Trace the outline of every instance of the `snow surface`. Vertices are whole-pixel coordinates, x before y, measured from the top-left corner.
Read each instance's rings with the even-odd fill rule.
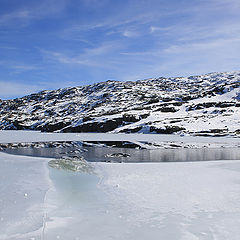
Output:
[[[61,239],[108,240],[112,239],[121,240],[144,239],[195,240],[238,240],[240,235],[240,161],[232,161],[196,162],[174,163],[93,163],[95,174],[77,173],[57,170],[46,166],[49,159],[10,155],[0,152],[0,240],[7,240],[46,240]],[[46,141],[55,138],[63,138],[74,136],[73,138],[84,138],[84,135],[56,135],[25,132],[12,133],[12,138],[1,131],[1,141],[12,142],[21,138],[25,140],[38,140],[42,138]],[[85,135],[85,137],[93,138],[98,135]],[[130,135],[117,135],[118,139],[122,136]]]
[[[46,168],[46,160],[41,158],[14,156],[0,153],[0,170],[1,182],[0,186],[1,212],[0,239],[8,240],[43,239],[51,240],[56,239],[63,239],[106,240],[115,239],[119,240],[142,239],[200,240],[204,239],[215,240],[238,240],[240,232],[239,228],[240,220],[240,162],[236,161],[180,163],[109,164],[105,163],[94,163],[95,170],[101,180],[97,176],[80,173],[73,173]]]
[[[240,193],[239,189],[240,179],[240,162],[236,161],[229,162],[205,162],[183,163],[167,163],[157,164],[153,163],[143,164],[98,164],[102,178],[102,182],[100,186],[109,196],[111,200],[118,208],[119,214],[128,222],[138,229],[138,237],[134,239],[165,239],[178,240],[212,239],[223,240],[228,239],[235,240],[239,239],[240,209]],[[125,239],[133,239],[135,237],[126,234]]]
[[[203,137],[185,136],[162,134],[126,134],[120,133],[116,134],[112,133],[44,133],[36,131],[30,131],[0,130],[0,143],[9,143],[32,142],[60,141],[121,141],[138,142],[161,143],[166,142],[189,143],[193,144],[196,143],[227,144],[235,146],[240,145],[240,138],[226,137],[219,137],[215,138],[209,137]]]
[[[0,153],[0,239],[6,240],[14,239],[18,240],[33,239],[41,239],[45,204],[45,197],[46,193],[52,184],[49,180],[47,166],[47,160],[42,158],[33,158],[22,156],[14,156],[3,153]]]

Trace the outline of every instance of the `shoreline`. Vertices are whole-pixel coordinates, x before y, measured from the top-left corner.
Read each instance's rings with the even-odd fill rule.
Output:
[[[36,131],[12,130],[0,130],[0,143],[9,143],[32,142],[44,142],[47,138],[49,142],[50,141],[85,141],[89,142],[94,141],[112,141],[138,142],[145,142],[154,143],[170,141],[172,142],[195,143],[231,143],[240,144],[240,138],[238,137],[227,136],[215,137],[190,136],[186,135],[164,134],[140,134],[128,133],[130,134],[122,133],[52,133]]]

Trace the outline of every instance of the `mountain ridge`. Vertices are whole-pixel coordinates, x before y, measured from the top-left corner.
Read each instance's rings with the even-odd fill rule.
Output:
[[[128,133],[134,132],[141,133],[168,133],[185,134],[207,136],[222,136],[226,135],[239,136],[240,132],[240,112],[239,108],[240,104],[240,71],[233,72],[213,73],[195,76],[168,78],[164,77],[122,82],[123,81],[110,80],[90,85],[66,88],[54,90],[46,90],[31,94],[23,97],[10,100],[0,100],[0,129],[7,130],[37,130],[51,132],[55,131],[64,132],[113,132],[117,133],[121,132]]]

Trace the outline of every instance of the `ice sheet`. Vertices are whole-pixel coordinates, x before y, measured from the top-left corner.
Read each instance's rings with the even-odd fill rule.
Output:
[[[0,143],[28,142],[54,141],[122,141],[139,142],[137,141],[156,142],[171,141],[176,142],[199,143],[197,142],[204,143],[240,143],[240,138],[224,137],[219,137],[215,138],[211,137],[200,137],[186,136],[182,137],[178,135],[158,134],[123,134],[119,133],[115,134],[111,133],[43,133],[36,131],[21,131],[7,130],[9,131],[0,130]]]
[[[14,239],[18,240],[35,238],[36,239],[40,239],[42,235],[42,228],[44,219],[45,207],[44,202],[46,193],[50,187],[50,182],[48,178],[47,161],[41,158],[35,158],[11,155],[0,153],[0,239],[6,240],[9,239]]]
[[[129,227],[138,226],[145,231],[140,230],[134,238],[130,233],[125,235],[125,239],[166,239],[177,240],[182,239],[186,240],[195,239],[212,239],[223,240],[228,239],[235,240],[239,239],[240,233],[239,227],[240,223],[240,162],[236,161],[228,162],[205,162],[183,163],[159,163],[137,164],[133,163],[127,164],[97,163],[96,165],[102,178],[102,182],[100,186],[108,195],[111,200],[117,208],[124,221],[129,223]]]
[[[112,239],[121,240],[144,239],[197,240],[238,240],[240,235],[240,161],[169,163],[113,163],[93,163],[97,175],[61,171],[47,167],[49,159],[8,155],[0,152],[0,239],[13,240],[41,239],[46,240],[61,239],[108,240]],[[131,138],[136,139],[135,135],[71,134],[47,134],[27,132],[12,132],[1,132],[1,142],[30,141],[70,140],[111,139],[125,140]],[[162,136],[138,134],[137,138],[158,138]],[[180,139],[187,139],[181,137],[175,136]],[[220,141],[218,138],[213,141]]]

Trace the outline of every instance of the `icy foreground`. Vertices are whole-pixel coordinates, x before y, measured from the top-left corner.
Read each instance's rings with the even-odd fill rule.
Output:
[[[240,223],[240,162],[236,161],[179,163],[112,164],[108,163],[93,163],[97,175],[68,172],[47,167],[47,159],[11,155],[0,153],[0,239],[7,240],[13,240],[42,239],[46,240],[61,239],[107,240],[113,239],[120,240],[145,239],[200,240],[238,240],[240,233],[239,227]]]
[[[212,239],[223,240],[228,239],[235,240],[239,239],[240,209],[239,173],[240,169],[240,162],[226,162],[172,163],[160,164],[101,164],[101,171],[104,172],[103,182],[100,186],[104,191],[108,193],[109,197],[118,209],[120,215],[123,221],[129,222],[130,229],[124,229],[118,239],[164,239],[179,240]]]
[[[38,159],[19,156],[14,156],[2,153],[0,153],[0,239],[31,239],[34,235],[39,237],[35,239],[41,239],[44,224],[43,222],[46,205],[46,194],[51,184],[47,167],[47,160],[39,158]]]
[[[158,78],[135,81],[120,82],[118,81],[108,81],[86,86],[74,87],[49,91],[43,91],[29,95],[24,97],[11,100],[0,100],[0,129],[9,130],[37,130],[47,132],[52,132],[56,131],[65,132],[102,132],[131,133],[186,134],[202,136],[226,136],[224,135],[240,136],[239,120],[240,110],[240,72],[230,72],[228,73],[214,73],[198,76],[167,78],[162,77]]]

